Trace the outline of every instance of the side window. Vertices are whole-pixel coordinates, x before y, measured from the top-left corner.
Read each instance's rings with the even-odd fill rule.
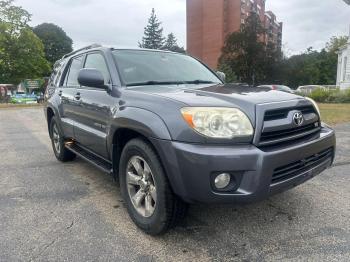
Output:
[[[110,82],[110,74],[104,58],[101,54],[97,53],[90,53],[92,54],[88,54],[86,60],[84,68],[91,68],[99,70],[103,75],[105,80],[105,84],[111,83]]]
[[[60,70],[61,66],[61,63],[60,62],[56,62],[53,67],[53,69],[48,82],[48,85],[53,87],[56,86],[57,78],[58,78],[58,74]]]
[[[73,58],[70,64],[70,67],[68,73],[67,71],[66,84],[68,86],[79,86],[78,80],[78,76],[79,72],[82,67],[82,64],[84,56],[78,56],[80,57]]]
[[[65,63],[62,63],[60,66],[60,67],[58,71],[57,76],[55,80],[55,86],[59,86],[63,84],[62,83],[61,78],[64,70],[66,66],[65,67]]]

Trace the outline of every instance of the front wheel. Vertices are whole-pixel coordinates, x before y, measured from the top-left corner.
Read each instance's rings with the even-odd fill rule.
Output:
[[[64,162],[71,161],[75,159],[76,155],[67,149],[64,144],[64,138],[58,126],[57,121],[55,117],[54,116],[51,120],[50,125],[50,136],[53,150],[56,157],[59,161]]]
[[[170,228],[176,225],[176,223],[184,217],[187,209],[187,205],[175,195],[174,196],[158,156],[150,145],[142,139],[134,139],[127,143],[122,152],[120,163],[119,173],[121,192],[126,204],[127,209],[130,216],[136,225],[148,234],[157,235],[164,233]]]

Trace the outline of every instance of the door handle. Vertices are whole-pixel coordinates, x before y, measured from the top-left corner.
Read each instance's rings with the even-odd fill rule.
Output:
[[[81,99],[80,92],[76,93],[74,97],[75,99],[76,100],[80,100]]]

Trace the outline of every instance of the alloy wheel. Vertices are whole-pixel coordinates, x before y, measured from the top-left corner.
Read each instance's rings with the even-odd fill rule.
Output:
[[[56,124],[54,124],[53,127],[52,137],[54,146],[57,153],[60,154],[61,147],[60,142],[60,135]]]
[[[128,162],[127,166],[126,175],[127,188],[129,197],[135,209],[138,213],[144,217],[149,217],[153,215],[157,202],[157,193],[155,181],[150,167],[146,161],[142,158],[138,156],[133,156]]]

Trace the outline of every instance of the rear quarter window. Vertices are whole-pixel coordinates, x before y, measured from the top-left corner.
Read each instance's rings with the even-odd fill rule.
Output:
[[[49,79],[48,84],[50,86],[55,86],[56,84],[59,72],[60,71],[62,67],[62,63],[59,61],[54,64],[52,72]]]

